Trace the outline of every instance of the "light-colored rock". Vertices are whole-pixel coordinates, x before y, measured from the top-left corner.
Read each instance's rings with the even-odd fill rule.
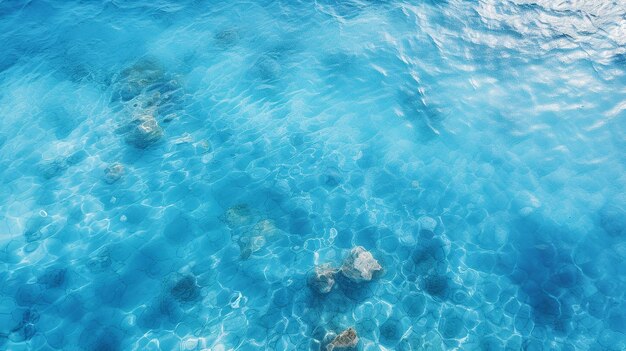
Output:
[[[268,219],[262,219],[264,220],[260,220],[253,226],[252,231],[252,235],[255,236],[267,236],[275,234],[277,230],[277,229],[273,221]]]
[[[348,256],[344,261],[341,270],[344,276],[355,282],[370,281],[375,273],[381,271],[382,267],[369,251],[360,246],[353,248]]]
[[[152,114],[143,114],[135,118],[132,122],[129,134],[127,138],[128,142],[138,148],[144,149],[160,140],[163,135],[163,130],[155,118]]]
[[[225,213],[221,217],[220,215],[220,220],[227,224],[231,229],[250,224],[252,220],[252,212],[248,205],[244,204],[238,204],[227,209]]]
[[[244,231],[240,234],[235,235],[239,244],[242,258],[246,259],[253,253],[260,250],[267,242],[273,240],[279,232],[273,221],[266,219],[257,221],[251,228]],[[240,227],[232,226],[230,227],[236,231],[242,227],[245,227],[252,219],[252,214],[250,213],[234,212],[236,213],[230,213],[230,219],[233,220],[231,224],[239,223]],[[245,215],[244,217],[239,217],[239,215]]]
[[[422,230],[433,231],[436,229],[437,225],[437,221],[431,217],[425,216],[423,216],[418,219],[420,226],[421,231]]]
[[[104,171],[105,175],[104,177],[104,181],[109,184],[115,183],[117,181],[121,178],[124,173],[124,166],[121,164],[116,162],[108,166]]]
[[[148,59],[144,59],[135,63],[131,66],[121,71],[114,84],[115,90],[114,97],[124,102],[130,101],[139,97],[145,89],[166,79],[165,74],[159,63],[154,60]]]
[[[359,340],[356,330],[352,327],[349,327],[334,338],[332,342],[326,346],[326,351],[340,350],[344,350],[350,348],[352,348],[356,346]]]
[[[312,288],[320,293],[324,294],[329,293],[332,289],[335,283],[335,275],[338,270],[334,268],[329,264],[323,264],[315,267],[315,270],[309,278],[309,284]]]

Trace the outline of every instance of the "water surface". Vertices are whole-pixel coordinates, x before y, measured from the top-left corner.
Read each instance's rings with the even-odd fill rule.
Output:
[[[0,1],[0,350],[324,350],[329,335],[353,326],[359,335],[359,350],[625,350],[626,338],[626,4],[611,0],[474,0],[167,1],[14,1]],[[318,264],[339,265],[355,245],[369,250],[385,269],[371,282],[355,284],[339,276],[331,293],[319,294],[307,287],[307,278]]]

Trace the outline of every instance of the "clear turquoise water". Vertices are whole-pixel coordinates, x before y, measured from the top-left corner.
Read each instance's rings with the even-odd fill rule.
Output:
[[[91,1],[0,1],[0,350],[324,350],[330,334],[355,326],[361,350],[625,350],[626,342],[626,4],[614,0],[346,1]],[[356,245],[369,249],[385,271],[369,283],[353,284],[340,276],[328,295],[312,291],[306,281],[317,263],[337,266]]]

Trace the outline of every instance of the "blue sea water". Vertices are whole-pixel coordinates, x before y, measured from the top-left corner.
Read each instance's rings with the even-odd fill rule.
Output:
[[[351,326],[358,332],[358,350],[626,350],[626,3],[618,0],[316,0],[241,0],[219,1],[187,0],[0,0],[0,350],[243,350],[325,350],[332,336]],[[332,291],[322,294],[308,284],[317,264],[338,267],[357,245],[367,249],[385,270],[371,281],[355,283],[338,273]]]

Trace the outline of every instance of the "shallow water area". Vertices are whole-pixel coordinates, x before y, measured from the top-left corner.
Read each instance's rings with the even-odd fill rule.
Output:
[[[0,1],[0,221],[0,350],[342,350],[341,341],[358,350],[625,350],[626,343],[626,5],[613,0],[348,1],[117,1],[15,1]]]

